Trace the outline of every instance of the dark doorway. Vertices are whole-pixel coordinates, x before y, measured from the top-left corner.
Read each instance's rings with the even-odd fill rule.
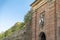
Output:
[[[41,32],[39,36],[39,40],[46,40],[46,36],[44,32]]]

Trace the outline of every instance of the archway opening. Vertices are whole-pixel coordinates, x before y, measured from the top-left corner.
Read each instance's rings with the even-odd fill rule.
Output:
[[[46,40],[46,36],[44,32],[41,32],[39,36],[39,40]]]

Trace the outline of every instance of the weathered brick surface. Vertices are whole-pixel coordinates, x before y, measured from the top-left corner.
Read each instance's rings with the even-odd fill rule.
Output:
[[[57,40],[60,40],[60,0],[56,0],[56,10],[57,22],[57,29],[56,27],[57,33],[56,31],[57,35]]]
[[[32,19],[32,31],[34,34],[32,34],[32,36],[36,36],[36,38],[34,37],[32,38],[32,40],[39,40],[39,35],[41,32],[44,32],[46,36],[46,40],[59,40],[59,27],[60,27],[60,0],[56,0],[56,1],[54,1],[52,4],[51,2],[46,2],[45,4],[39,7],[37,10],[33,10],[33,11],[36,11],[36,13],[33,14],[33,16],[35,15],[36,17],[33,17],[33,19]],[[45,11],[45,23],[44,23],[44,26],[43,29],[40,27],[39,20],[40,20],[40,14]],[[32,7],[32,8],[34,8]],[[38,13],[36,14],[36,13]],[[34,31],[34,30],[36,30]],[[38,7],[38,6],[37,7]],[[35,32],[36,31],[36,32]]]

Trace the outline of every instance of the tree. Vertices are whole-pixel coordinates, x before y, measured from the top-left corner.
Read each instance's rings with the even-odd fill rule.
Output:
[[[24,22],[27,23],[32,20],[32,10],[31,10],[25,15],[24,20]]]

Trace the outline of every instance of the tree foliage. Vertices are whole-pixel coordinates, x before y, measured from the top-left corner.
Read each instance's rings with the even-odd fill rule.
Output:
[[[27,23],[32,20],[32,10],[31,10],[25,15],[24,20],[24,22]]]
[[[29,22],[31,22],[32,18],[32,10],[31,10],[25,15],[24,20],[24,22],[18,22],[13,26],[5,32],[1,34],[0,35],[0,40],[2,40],[2,39],[11,35],[15,32],[19,30],[20,30],[24,29],[26,25],[25,24]]]
[[[1,34],[0,35],[0,40],[2,40],[2,39],[11,35],[15,32],[19,30],[23,30],[21,29],[24,28],[24,23],[17,22],[17,23],[5,32]]]

